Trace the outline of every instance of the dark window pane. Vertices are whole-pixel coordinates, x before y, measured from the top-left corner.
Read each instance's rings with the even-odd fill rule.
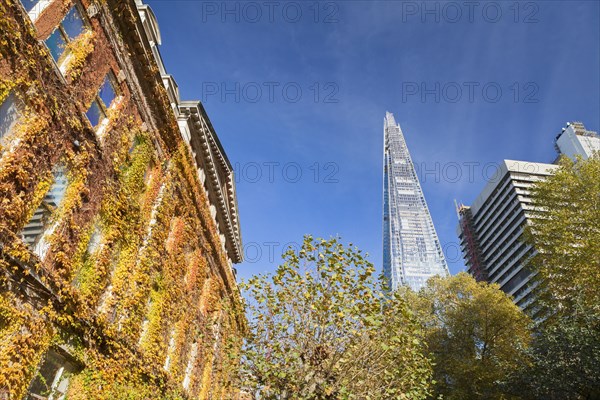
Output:
[[[46,397],[51,394],[51,387],[58,372],[64,362],[52,352],[46,356],[46,357],[36,374],[34,380],[33,380],[29,389],[30,396],[27,399],[35,399],[37,398],[31,395],[36,395]]]
[[[86,115],[92,125],[92,126],[96,127],[99,123],[105,116],[104,113],[100,107],[100,106],[96,100],[94,100],[91,105],[89,110],[86,113]]]
[[[15,124],[18,118],[18,111],[16,105],[14,93],[10,93],[4,100],[0,105],[0,144],[2,144],[2,138],[8,134]]]
[[[110,107],[110,106],[112,102],[116,96],[112,83],[108,75],[107,75],[101,88],[99,94],[99,96],[103,102],[106,108]]]
[[[58,61],[65,49],[65,42],[59,29],[55,29],[53,33],[48,37],[45,42],[49,49],[55,61],[59,62]]]
[[[82,18],[77,7],[73,6],[62,22],[62,25],[67,35],[71,40],[75,38],[83,32],[84,26]]]
[[[58,398],[64,398],[68,385],[69,377],[78,370],[73,363],[69,362],[66,357],[54,350],[50,349],[46,355],[29,388],[26,400],[37,400],[51,397],[55,399]],[[56,383],[56,388],[52,388],[52,383]]]
[[[21,4],[22,3],[24,7],[28,12],[32,10],[35,5],[39,0],[21,0]]]

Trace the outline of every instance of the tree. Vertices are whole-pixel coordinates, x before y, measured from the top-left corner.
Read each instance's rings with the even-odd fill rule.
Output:
[[[549,314],[567,314],[575,312],[577,304],[588,312],[600,314],[600,230],[600,154],[587,160],[575,162],[565,156],[560,160],[559,167],[551,177],[539,182],[532,188],[531,196],[534,209],[527,232],[527,240],[537,251],[530,263],[530,267],[537,275],[539,286],[538,294],[541,305],[545,306]]]
[[[512,301],[510,297],[500,290],[498,285],[478,282],[466,273],[460,273],[455,276],[446,278],[436,277],[429,279],[426,286],[416,293],[404,288],[402,295],[407,298],[417,312],[425,331],[425,337],[430,355],[434,363],[435,396],[442,395],[444,399],[503,399],[507,398],[502,386],[518,368],[522,364],[527,362],[526,350],[530,341],[530,320]]]
[[[262,399],[425,399],[432,367],[425,355],[418,324],[403,299],[395,295],[387,295],[374,277],[375,269],[356,248],[344,247],[337,239],[323,240],[306,236],[300,251],[288,250],[284,255],[284,262],[274,274],[255,276],[242,286],[246,292],[250,331],[246,344],[243,365],[244,376],[248,378],[248,387],[261,392]]]
[[[575,162],[564,156],[560,161],[559,167],[553,175],[535,185],[531,193],[534,210],[527,232],[527,240],[537,251],[530,261],[530,268],[536,275],[538,303],[537,310],[538,324],[534,341],[530,350],[531,366],[522,369],[513,386],[518,386],[532,398],[541,399],[600,399],[600,290],[600,187],[600,153],[584,161],[580,159]]]
[[[600,399],[600,316],[592,314],[578,313],[576,315],[556,317],[552,323],[539,326],[530,349],[531,362],[523,367],[507,387],[511,388],[525,398],[551,400],[588,399]]]

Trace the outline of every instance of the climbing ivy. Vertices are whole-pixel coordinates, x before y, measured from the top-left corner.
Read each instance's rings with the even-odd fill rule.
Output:
[[[49,347],[58,346],[67,348],[80,368],[71,375],[67,399],[181,399],[191,397],[203,399],[229,398],[236,389],[231,383],[237,364],[241,332],[245,329],[242,304],[215,223],[209,212],[207,195],[198,180],[196,167],[186,144],[181,140],[164,88],[150,66],[147,77],[159,94],[148,101],[163,114],[160,131],[148,130],[126,85],[120,85],[121,98],[111,106],[103,136],[98,138],[84,115],[108,68],[117,66],[102,28],[96,23],[66,48],[70,55],[65,74],[72,88],[66,88],[17,0],[2,1],[0,8],[0,101],[13,92],[19,103],[19,119],[0,153],[0,390],[9,392],[10,398],[23,398]],[[50,217],[53,228],[46,238],[50,249],[41,260],[26,245],[19,235],[53,184],[53,169],[63,165],[68,183],[62,202]],[[114,14],[126,24],[130,17]],[[189,356],[194,345],[197,350],[196,358]],[[88,74],[92,62],[98,71]],[[186,391],[181,384],[186,378],[189,383]],[[71,2],[63,1],[65,10]]]
[[[74,81],[80,78],[87,60],[94,50],[94,43],[95,35],[93,30],[87,30],[77,38],[66,45],[66,49],[70,57],[66,69],[66,74]]]

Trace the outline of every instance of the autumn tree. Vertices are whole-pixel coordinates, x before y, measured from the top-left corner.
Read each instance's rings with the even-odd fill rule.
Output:
[[[530,340],[530,320],[496,284],[477,282],[467,273],[460,273],[454,277],[432,277],[418,293],[402,288],[401,293],[417,312],[424,330],[429,353],[434,363],[434,393],[436,397],[440,395],[445,399],[503,399],[507,398],[502,386],[523,363],[527,363],[525,352]]]
[[[561,158],[558,168],[553,175],[535,185],[530,192],[534,209],[527,232],[528,241],[537,251],[530,263],[530,268],[536,273],[539,286],[538,293],[540,304],[546,307],[548,313],[562,315],[571,314],[578,310],[600,314],[600,239],[600,154],[587,160],[575,162],[567,157]],[[551,319],[551,315],[544,316]]]
[[[426,357],[418,325],[405,300],[396,295],[386,294],[374,275],[375,269],[356,248],[343,246],[337,239],[323,240],[306,236],[300,251],[288,250],[284,255],[284,263],[272,274],[255,276],[243,285],[247,299],[250,333],[247,339],[243,369],[249,387],[254,391],[258,390],[264,399],[421,399],[427,398],[431,367]]]
[[[554,174],[533,187],[531,197],[535,208],[527,232],[527,240],[537,251],[530,262],[530,268],[536,277],[537,315],[538,324],[533,344],[530,350],[531,364],[522,370],[512,386],[519,387],[522,393],[533,399],[600,399],[600,158],[600,153],[590,159],[573,161],[566,157],[562,158]]]

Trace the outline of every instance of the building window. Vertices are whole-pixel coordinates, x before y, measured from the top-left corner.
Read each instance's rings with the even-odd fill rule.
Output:
[[[82,33],[85,27],[82,15],[80,11],[75,4],[69,11],[63,20],[61,25],[68,40],[73,40]]]
[[[4,139],[10,132],[16,123],[19,115],[18,113],[17,102],[14,93],[11,92],[0,104],[0,150],[5,144]]]
[[[145,316],[141,326],[141,330],[140,337],[138,341],[138,345],[141,345],[146,337],[146,335],[149,329],[150,322],[148,318],[148,316],[152,311],[153,303],[152,296],[150,296],[147,303],[146,308],[146,316]]]
[[[96,272],[94,266],[96,259],[96,257],[102,248],[102,241],[103,237],[100,223],[96,222],[93,227],[93,230],[90,236],[86,249],[81,258],[81,266],[73,282],[74,286],[81,288],[92,279],[94,278]]]
[[[192,376],[198,353],[198,343],[196,342],[192,345],[190,354],[186,368],[184,378],[182,385],[185,390],[189,390],[190,385]]]
[[[163,368],[165,371],[169,371],[169,368],[171,364],[171,360],[173,353],[174,355],[176,344],[176,330],[172,329],[169,336],[168,348],[167,349],[167,354]]]
[[[94,100],[86,113],[86,115],[92,126],[96,127],[106,116],[106,114],[102,109],[98,101]]]
[[[21,2],[23,6],[26,10],[28,12],[30,12],[34,7],[38,1],[39,0],[21,0]]]
[[[27,13],[32,21],[35,22],[45,9],[50,5],[53,0],[20,0]]]
[[[42,202],[38,207],[29,221],[22,230],[21,234],[24,241],[32,250],[36,254],[42,259],[49,248],[49,244],[45,237],[53,232],[52,221],[52,217],[55,211],[60,205],[65,193],[67,186],[67,180],[64,167],[60,166],[54,171],[54,182]]]
[[[113,73],[109,73],[105,78],[103,83],[97,95],[92,102],[86,114],[87,117],[93,127],[97,127],[107,116],[107,111],[111,106],[116,97],[116,94]]]
[[[88,255],[92,255],[96,253],[100,248],[102,240],[102,232],[99,224],[96,224],[93,232],[88,243],[88,245],[86,251]]]
[[[78,371],[76,364],[70,361],[70,358],[65,351],[50,349],[47,353],[29,388],[28,394],[26,400],[59,400],[64,399],[68,388],[70,376]]]
[[[80,35],[85,30],[85,24],[80,10],[78,5],[74,5],[59,25],[45,41],[46,44],[55,61],[58,63],[65,52],[66,44]]]
[[[59,29],[53,30],[53,32],[45,42],[49,49],[51,54],[55,61],[59,62],[58,61],[60,57],[64,51],[66,44],[62,34]]]
[[[104,82],[100,89],[98,96],[102,103],[105,108],[110,108],[116,96],[114,87],[113,78],[109,73],[105,78]]]

